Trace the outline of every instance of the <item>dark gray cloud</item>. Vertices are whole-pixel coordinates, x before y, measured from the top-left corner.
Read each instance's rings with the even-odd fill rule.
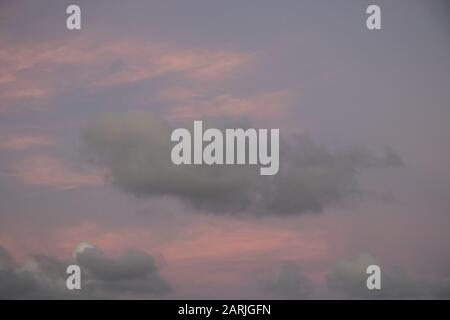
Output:
[[[104,292],[112,294],[159,294],[168,292],[170,288],[167,282],[159,275],[159,271],[153,257],[143,252],[137,251],[129,251],[124,255],[116,259],[111,259],[105,256],[98,248],[92,247],[88,247],[76,254],[75,259],[77,264],[81,267],[85,274],[84,281],[87,290],[95,293],[100,292]]]
[[[22,265],[17,265],[13,258],[4,248],[0,247],[0,299],[53,299],[69,297],[65,282],[65,267],[62,262],[54,258],[44,255],[36,255],[26,263]]]
[[[74,252],[74,261],[63,261],[47,255],[36,255],[22,265],[18,265],[11,256],[4,248],[0,247],[0,299],[69,299],[122,298],[127,296],[147,298],[171,291],[169,284],[160,275],[155,262],[151,256],[143,252],[131,251],[116,259],[107,258],[99,249],[93,246],[84,244]],[[81,290],[67,290],[66,285],[67,274],[65,273],[67,266],[74,263],[80,266],[81,272],[82,286]]]
[[[171,161],[170,124],[159,119],[150,113],[140,112],[129,112],[103,115],[100,119],[91,123],[84,132],[83,137],[85,148],[90,158],[109,169],[112,183],[120,189],[136,196],[173,196],[187,202],[195,208],[216,213],[246,214],[251,215],[281,214],[285,215],[321,212],[325,207],[338,204],[349,197],[360,194],[357,178],[360,169],[371,168],[379,168],[402,165],[402,161],[392,149],[386,148],[383,156],[379,157],[373,155],[363,148],[352,148],[331,152],[326,147],[319,145],[306,136],[302,136],[288,139],[281,137],[280,146],[280,172],[274,176],[259,176],[259,166],[205,166],[173,165]],[[192,127],[192,123],[179,125],[188,129]],[[236,128],[229,124],[227,128]]]
[[[375,258],[371,254],[362,253],[353,259],[337,261],[331,271],[327,273],[325,287],[313,281],[302,270],[302,265],[293,261],[285,262],[277,276],[265,283],[264,290],[273,296],[282,299],[346,299],[450,299],[450,276],[439,276],[435,274],[425,275],[412,275],[399,268],[386,268]],[[366,282],[369,275],[365,271],[369,265],[378,265],[381,269],[381,290],[368,290]]]
[[[336,296],[340,298],[367,299],[450,299],[450,278],[429,278],[425,277],[421,278],[414,277],[399,269],[387,270],[374,258],[370,254],[363,253],[353,260],[347,261],[339,261],[336,265],[334,270],[328,275],[327,280],[328,286],[332,292],[332,296]],[[381,269],[381,290],[368,290],[366,286],[366,281],[369,275],[366,272],[367,267],[373,264],[379,265]]]
[[[313,288],[312,284],[308,277],[304,275],[299,266],[294,262],[290,261],[283,264],[281,270],[276,279],[269,281],[266,287],[267,291],[274,295],[276,297],[283,299],[305,299],[309,298],[312,292]]]

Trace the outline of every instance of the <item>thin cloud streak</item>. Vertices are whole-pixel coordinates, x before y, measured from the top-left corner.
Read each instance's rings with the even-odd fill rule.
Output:
[[[95,186],[102,185],[104,180],[103,176],[99,174],[85,174],[77,172],[68,166],[61,160],[57,158],[49,156],[33,156],[23,160],[14,166],[14,175],[18,177],[22,183],[32,186],[42,186],[53,187],[59,189],[66,190],[78,188],[81,186]]]

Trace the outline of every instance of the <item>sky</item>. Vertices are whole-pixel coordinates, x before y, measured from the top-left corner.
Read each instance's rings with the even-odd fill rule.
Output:
[[[1,0],[0,5],[0,299],[42,298],[121,299],[450,299],[450,144],[450,45],[447,1],[352,1],[236,1],[112,1]],[[192,128],[194,120],[202,120],[206,126],[221,128],[280,128],[280,172],[275,176],[260,176],[255,166],[174,166],[170,159],[170,131],[175,128]],[[67,291],[65,268],[72,263],[82,268],[82,291]],[[366,290],[366,266],[373,264],[381,266],[382,290]],[[73,3],[81,6],[81,30],[66,29],[66,8]],[[375,3],[381,7],[381,30],[366,29],[366,7]]]

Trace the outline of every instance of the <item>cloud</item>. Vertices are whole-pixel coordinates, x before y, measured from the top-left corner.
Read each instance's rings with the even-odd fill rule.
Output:
[[[65,287],[65,270],[64,266],[61,262],[54,258],[42,255],[35,256],[25,264],[20,266],[16,264],[12,257],[4,248],[0,247],[0,299],[46,299],[62,297],[65,295],[64,289]]]
[[[131,251],[116,259],[108,258],[97,248],[89,244],[81,243],[74,252],[74,261],[63,261],[53,257],[44,255],[37,255],[22,265],[18,265],[11,256],[4,248],[0,247],[0,299],[67,299],[110,298],[137,297],[149,297],[166,293],[171,290],[169,284],[159,275],[159,271],[153,258],[144,252],[136,251]],[[66,275],[65,271],[68,265],[75,263],[81,267],[82,289],[70,291],[66,288]]]
[[[180,80],[187,80],[191,83],[203,83],[222,79],[232,74],[251,59],[250,54],[226,50],[212,50],[201,48],[183,48],[173,45],[143,41],[117,39],[113,41],[94,38],[76,37],[68,40],[41,42],[24,42],[0,49],[0,101],[1,105],[0,112],[16,109],[12,107],[26,101],[29,108],[43,108],[37,101],[81,88],[92,90],[114,86],[133,84],[158,77],[169,76],[175,76]],[[61,79],[62,75],[69,75]]]
[[[21,136],[7,137],[0,140],[0,149],[8,150],[19,151],[30,149],[36,147],[49,146],[55,143],[54,139],[45,136],[29,135],[23,135]]]
[[[106,114],[90,124],[83,133],[83,137],[86,153],[99,164],[106,167],[111,175],[112,183],[121,190],[139,197],[164,196],[172,196],[182,200],[198,209],[218,213],[249,215],[281,214],[286,215],[320,212],[326,207],[338,204],[351,196],[360,193],[357,180],[357,176],[360,169],[376,167],[380,168],[401,164],[393,162],[391,153],[378,158],[362,148],[354,148],[332,152],[305,136],[281,140],[280,144],[280,172],[274,176],[260,176],[257,166],[177,166],[172,164],[170,156],[171,151],[170,134],[171,124],[160,119],[148,112],[134,112]],[[188,123],[185,127],[191,127],[193,123]]]
[[[140,251],[130,251],[116,259],[111,259],[105,256],[99,249],[92,246],[86,246],[75,254],[75,262],[85,271],[85,284],[88,291],[97,292],[104,292],[122,294],[159,294],[168,292],[170,288],[168,284],[160,275],[156,264],[152,256]]]
[[[211,99],[202,99],[198,97],[194,91],[184,90],[180,89],[176,90],[163,91],[163,98],[174,101],[183,102],[169,110],[168,115],[171,119],[182,120],[195,120],[204,117],[235,117],[252,116],[258,119],[269,119],[284,113],[289,103],[290,96],[287,90],[260,93],[254,96],[246,97],[237,97],[227,94],[223,94],[216,96]]]
[[[342,298],[365,299],[446,299],[450,298],[450,278],[437,279],[435,278],[416,278],[399,269],[387,270],[373,257],[364,252],[354,259],[348,261],[344,260],[337,263],[333,271],[328,275],[327,280],[328,286],[337,297]],[[366,286],[366,282],[368,275],[366,272],[367,267],[372,264],[379,265],[381,269],[381,290],[368,290]]]
[[[46,186],[64,189],[72,189],[88,185],[99,185],[103,184],[103,176],[99,174],[85,174],[79,173],[70,168],[59,159],[51,156],[32,156],[17,163],[14,167],[14,173],[25,185]]]
[[[309,298],[311,294],[313,289],[312,284],[308,277],[303,274],[299,266],[294,262],[290,261],[283,264],[280,272],[278,276],[275,280],[270,281],[266,287],[267,291],[278,297],[282,299],[305,299]]]

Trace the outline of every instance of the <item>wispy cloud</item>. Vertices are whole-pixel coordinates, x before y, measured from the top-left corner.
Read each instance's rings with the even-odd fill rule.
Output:
[[[44,147],[53,145],[55,142],[55,140],[49,137],[44,136],[26,135],[22,135],[18,136],[14,136],[10,137],[0,138],[0,149],[18,151],[26,150],[31,148],[38,147]]]
[[[167,75],[175,75],[179,78],[191,81],[209,81],[221,79],[236,71],[251,59],[251,54],[236,51],[201,48],[186,48],[173,45],[126,40],[110,40],[96,39],[94,35],[90,38],[82,38],[52,42],[34,43],[22,43],[0,48],[0,82],[2,86],[0,93],[1,111],[8,110],[8,106],[14,102],[26,99],[40,99],[57,95],[78,88],[88,88],[93,91],[97,87],[106,87],[131,84],[150,79]]]
[[[61,159],[49,156],[34,156],[29,158],[24,159],[14,166],[14,175],[18,177],[24,184],[28,185],[52,187],[65,190],[77,188],[81,186],[91,185],[99,185],[103,184],[103,176],[100,174],[89,174],[79,173],[65,164]]]
[[[202,117],[212,117],[212,118],[224,116],[231,117],[250,117],[254,119],[267,119],[285,114],[285,112],[289,105],[290,95],[289,90],[283,90],[267,92],[263,92],[253,96],[247,96],[241,97],[228,94],[223,94],[209,98],[200,97],[194,92],[187,90],[180,89],[164,92],[163,98],[166,99],[179,102],[179,104],[168,111],[168,117],[173,119],[182,120],[187,120],[198,119]]]

